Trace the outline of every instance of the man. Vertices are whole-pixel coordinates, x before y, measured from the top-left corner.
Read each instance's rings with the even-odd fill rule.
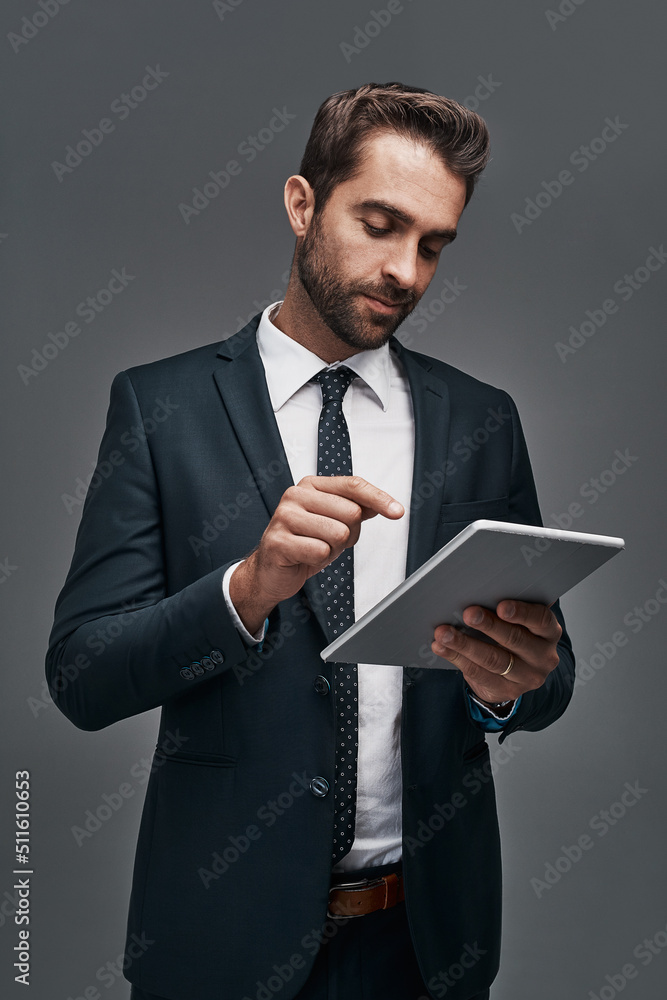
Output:
[[[73,561],[57,606],[46,664],[53,698],[75,725],[91,731],[161,705],[160,731],[139,834],[127,938],[142,937],[126,968],[135,1000],[217,1000],[447,997],[484,1000],[499,961],[501,890],[499,837],[486,731],[540,730],[561,716],[571,696],[574,664],[560,609],[505,600],[493,611],[469,607],[464,621],[497,641],[495,645],[440,625],[424,662],[395,666],[323,663],[319,651],[466,525],[479,517],[541,524],[532,473],[516,408],[508,394],[404,346],[392,335],[427,290],[488,157],[488,131],[477,114],[427,91],[395,83],[367,85],[329,97],[318,111],[298,174],[285,182],[285,206],[297,243],[285,300],[274,303],[228,340],[117,374],[99,458],[113,470],[87,495]],[[126,436],[159,410],[143,438]],[[458,669],[424,670],[441,657]]]

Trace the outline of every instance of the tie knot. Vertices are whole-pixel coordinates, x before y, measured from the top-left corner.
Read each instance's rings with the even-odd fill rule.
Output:
[[[316,374],[311,380],[320,384],[322,391],[323,404],[333,401],[342,401],[346,391],[354,378],[357,377],[357,373],[346,366],[340,366],[335,369],[323,370]]]

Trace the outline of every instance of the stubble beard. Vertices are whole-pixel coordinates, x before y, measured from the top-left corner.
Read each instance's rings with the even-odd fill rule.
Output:
[[[342,277],[334,262],[326,258],[325,241],[320,228],[319,219],[315,214],[297,252],[296,259],[298,276],[318,315],[336,337],[347,345],[359,350],[377,349],[385,344],[417,304],[413,292],[402,291],[399,298],[394,290],[353,287]],[[375,313],[371,316],[361,310],[359,295],[361,292],[371,295],[376,294],[389,301],[407,301],[394,315]]]

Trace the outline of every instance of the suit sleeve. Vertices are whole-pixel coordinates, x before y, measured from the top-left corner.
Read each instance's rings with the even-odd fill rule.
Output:
[[[56,603],[46,659],[46,673],[51,696],[64,715],[82,730],[99,730],[115,722],[159,706],[167,700],[186,693],[246,659],[248,651],[226,607],[221,580],[234,559],[167,597],[160,495],[146,435],[133,439],[141,444],[130,450],[121,440],[128,428],[143,425],[142,414],[128,373],[120,372],[112,382],[109,408],[95,473],[85,499],[70,569]]]
[[[259,630],[254,635],[248,632],[238,614],[230,596],[230,579],[235,569],[243,560],[239,560],[229,565],[223,576],[222,585],[223,593],[227,608],[236,627],[245,642],[250,646],[255,646],[255,652],[261,652],[269,623],[269,618],[266,618]]]
[[[499,739],[500,743],[514,731],[522,729],[533,731],[542,730],[557,720],[564,712],[572,696],[575,677],[575,662],[571,643],[558,601],[551,608],[563,630],[558,646],[559,663],[540,688],[523,694],[515,712],[504,727]],[[506,395],[512,418],[513,436],[510,488],[508,514],[511,521],[542,526],[542,520],[531,466],[526,443],[517,409],[511,397]],[[470,714],[470,704],[465,700]]]

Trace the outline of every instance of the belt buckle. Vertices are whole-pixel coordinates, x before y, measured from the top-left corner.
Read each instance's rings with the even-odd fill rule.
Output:
[[[341,889],[344,890],[357,888],[361,887],[366,888],[370,888],[378,885],[383,882],[383,877],[370,880],[364,879],[354,882],[350,882],[340,883],[330,887],[328,895],[330,900],[332,891]],[[358,918],[366,915],[361,913],[357,914],[350,914],[346,915],[334,914],[330,912],[328,906],[326,916],[335,919],[343,919]]]

